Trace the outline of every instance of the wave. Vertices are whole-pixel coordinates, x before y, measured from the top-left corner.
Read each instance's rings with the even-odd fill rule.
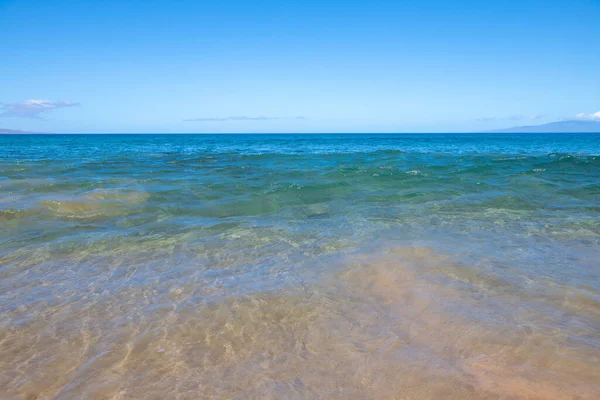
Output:
[[[135,206],[145,201],[150,197],[146,191],[122,189],[97,189],[72,198],[57,200],[47,200],[40,202],[44,207],[58,216],[70,218],[95,218],[109,216],[125,215],[137,211]]]

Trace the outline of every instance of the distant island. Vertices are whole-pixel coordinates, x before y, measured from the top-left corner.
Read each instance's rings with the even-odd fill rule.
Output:
[[[600,121],[576,120],[566,120],[539,125],[529,126],[522,126],[486,131],[486,133],[600,133]]]

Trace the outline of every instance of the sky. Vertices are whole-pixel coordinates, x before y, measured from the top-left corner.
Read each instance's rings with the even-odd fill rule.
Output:
[[[137,133],[376,132],[473,132],[518,125],[532,125],[566,119],[600,120],[600,0],[522,1],[477,0],[367,1],[244,1],[134,0],[126,1],[0,0],[0,128],[59,133]]]

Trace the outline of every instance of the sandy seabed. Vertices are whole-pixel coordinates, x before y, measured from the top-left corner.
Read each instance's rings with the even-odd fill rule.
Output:
[[[600,355],[593,341],[581,340],[587,336],[598,339],[592,325],[600,323],[600,304],[576,291],[523,292],[489,276],[455,264],[452,259],[428,249],[391,247],[371,254],[353,256],[318,277],[296,287],[242,295],[209,302],[201,301],[207,293],[201,282],[193,281],[169,288],[167,296],[156,296],[158,288],[129,286],[111,293],[109,288],[74,300],[65,293],[65,300],[36,313],[24,306],[16,306],[0,326],[0,399],[434,399],[600,399]],[[548,317],[562,312],[566,325],[548,324]]]

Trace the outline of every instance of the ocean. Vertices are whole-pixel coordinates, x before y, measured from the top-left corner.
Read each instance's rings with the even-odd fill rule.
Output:
[[[208,135],[0,135],[0,399],[600,399],[600,134]]]

